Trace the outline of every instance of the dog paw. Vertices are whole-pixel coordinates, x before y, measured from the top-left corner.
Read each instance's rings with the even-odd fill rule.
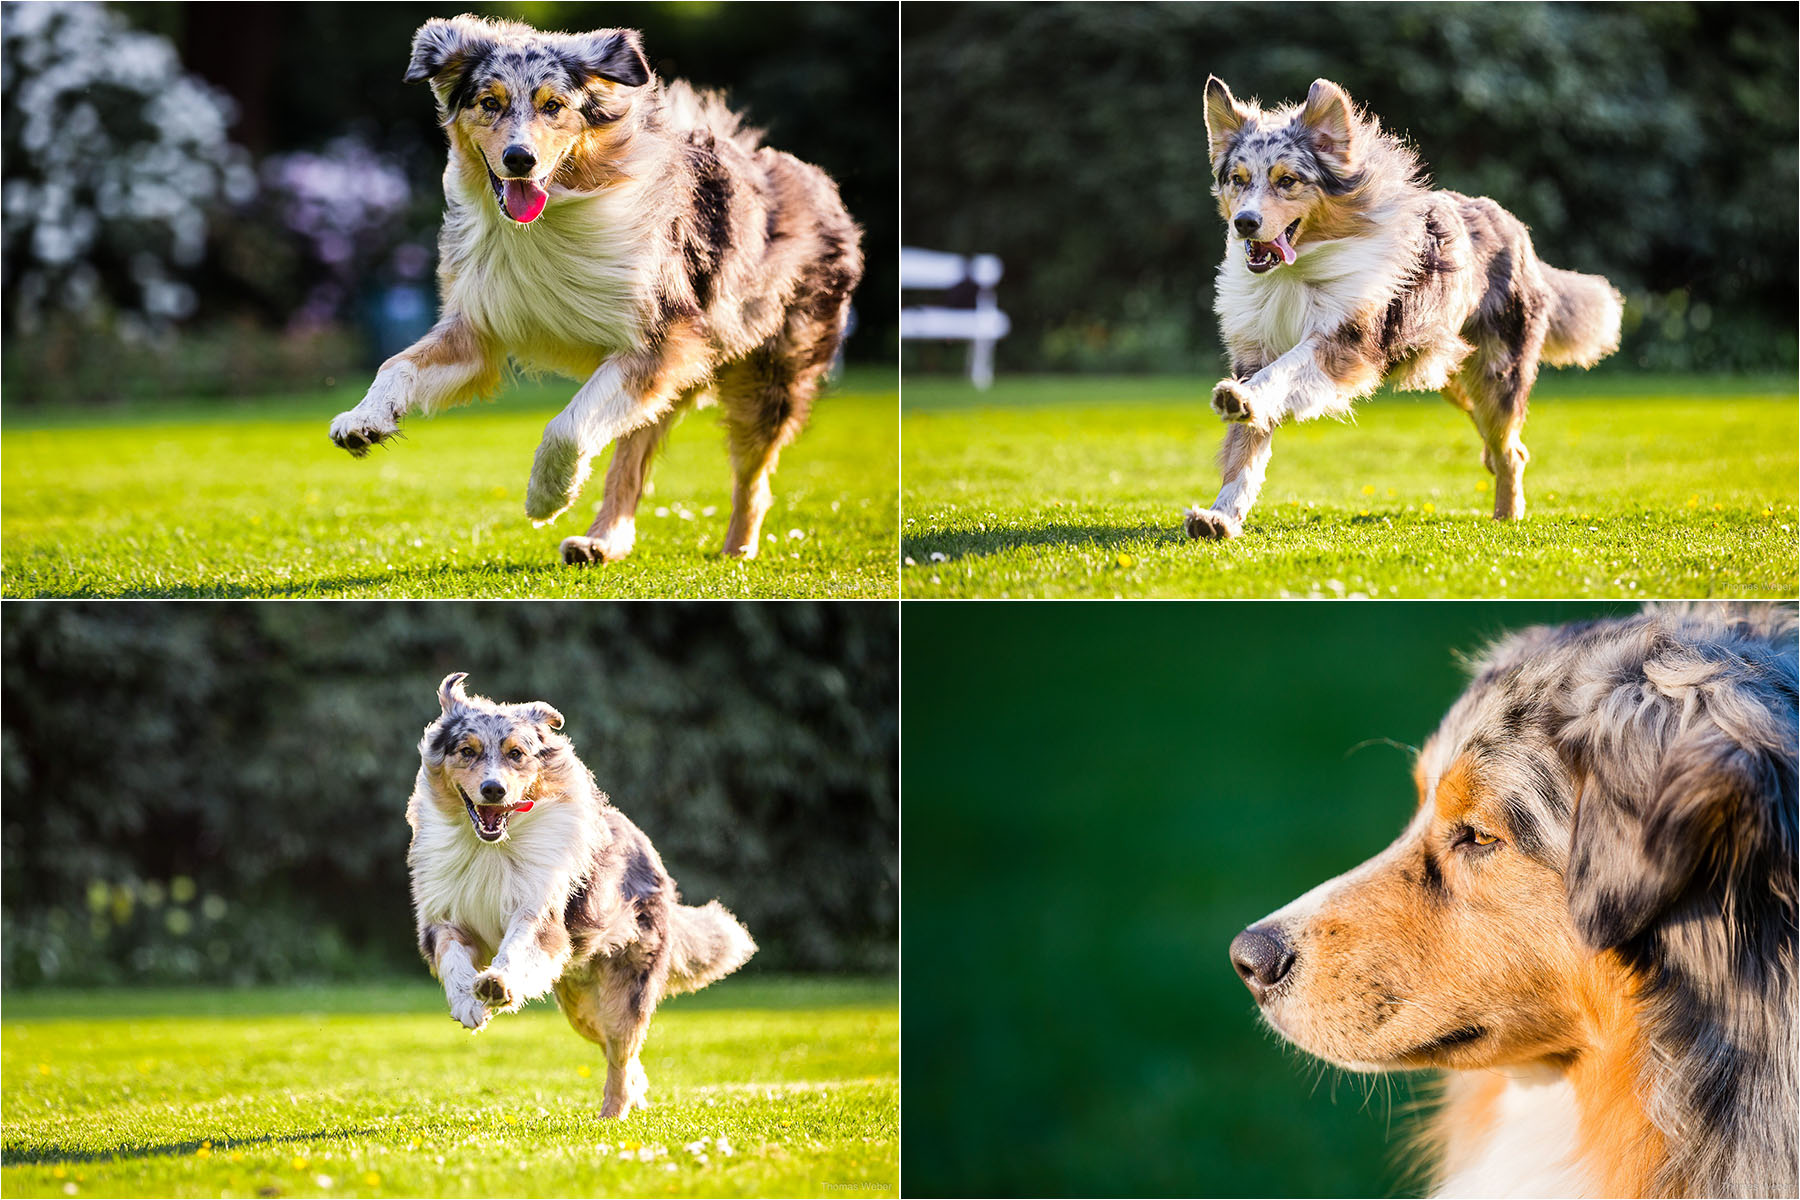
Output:
[[[622,545],[604,538],[595,538],[584,536],[571,536],[563,540],[560,545],[562,560],[566,565],[577,566],[615,562],[625,557],[630,551],[632,543],[628,541]]]
[[[1189,537],[1195,539],[1224,540],[1239,536],[1242,530],[1240,522],[1226,514],[1196,506],[1187,510],[1185,514],[1185,528]]]
[[[490,1018],[489,1008],[479,999],[469,992],[449,997],[450,1010],[452,1017],[472,1032],[478,1031],[483,1028]]]
[[[490,969],[482,972],[475,979],[472,990],[474,997],[491,1009],[509,1010],[515,1007],[515,997],[504,978]]]
[[[534,524],[540,526],[552,522],[576,502],[589,474],[590,460],[582,451],[578,443],[572,439],[548,431],[537,450],[527,488],[525,511]]]
[[[1211,406],[1214,412],[1226,421],[1249,424],[1261,427],[1267,425],[1259,404],[1253,400],[1247,388],[1240,381],[1227,379],[1216,384],[1212,395]]]
[[[338,415],[330,426],[330,438],[334,443],[356,457],[364,457],[371,448],[397,435],[399,431],[397,423],[390,417],[383,418],[378,415],[359,408]]]

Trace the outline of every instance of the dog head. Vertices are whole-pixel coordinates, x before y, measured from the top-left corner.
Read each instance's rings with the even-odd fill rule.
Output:
[[[1564,1061],[1585,1051],[1607,1013],[1640,1001],[1647,1036],[1672,1053],[1760,1008],[1730,998],[1747,981],[1793,967],[1795,816],[1795,679],[1792,614],[1656,609],[1628,619],[1529,631],[1499,643],[1418,756],[1416,815],[1389,849],[1256,923],[1232,942],[1231,959],[1272,1027],[1305,1050],[1350,1069],[1473,1068]],[[1769,1042],[1766,1029],[1737,1041]]]
[[[564,723],[561,714],[543,701],[509,705],[467,695],[463,688],[464,672],[447,675],[438,690],[442,713],[425,731],[420,747],[423,769],[434,785],[432,792],[447,815],[463,812],[480,841],[492,843],[507,839],[511,822],[530,812],[539,802],[554,802],[562,789],[541,786],[561,770],[570,745],[558,732]]]
[[[605,183],[605,165],[617,159],[634,128],[634,99],[652,77],[636,30],[611,29],[571,35],[541,33],[520,23],[465,16],[427,21],[415,35],[406,81],[430,83],[457,162],[473,191],[490,190],[501,213],[514,224],[529,224],[542,214],[555,187],[584,192]]]
[[[1345,236],[1346,198],[1357,188],[1366,143],[1375,136],[1341,87],[1325,79],[1315,80],[1303,105],[1264,111],[1254,102],[1240,104],[1223,81],[1209,76],[1205,92],[1205,119],[1214,184],[1212,189],[1228,228],[1228,240],[1242,240],[1248,269],[1259,275],[1294,262],[1303,243]]]

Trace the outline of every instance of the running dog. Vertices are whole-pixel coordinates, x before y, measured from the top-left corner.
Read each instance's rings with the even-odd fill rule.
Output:
[[[1228,226],[1227,251],[1218,271],[1216,307],[1233,374],[1213,387],[1212,409],[1230,425],[1219,456],[1223,485],[1211,507],[1188,509],[1185,529],[1195,539],[1238,536],[1265,479],[1274,428],[1284,422],[1348,416],[1354,401],[1385,381],[1404,390],[1437,391],[1470,415],[1483,442],[1483,464],[1495,477],[1495,519],[1524,516],[1523,470],[1529,458],[1520,436],[1539,364],[1591,366],[1618,348],[1623,298],[1604,278],[1552,268],[1537,259],[1526,227],[1492,200],[1428,189],[1415,153],[1327,79],[1314,82],[1304,103],[1268,110],[1238,102],[1223,81],[1210,76],[1205,91],[1205,118],[1217,205]]]
[[[1518,633],[1493,646],[1415,763],[1418,810],[1397,842],[1368,862],[1318,887],[1236,936],[1230,957],[1269,1025],[1300,1048],[1352,1071],[1440,1068],[1448,1075],[1429,1144],[1438,1194],[1450,1196],[1793,1196],[1799,1194],[1800,1040],[1796,1023],[1796,620],[1788,607],[1703,605]]]
[[[555,372],[587,380],[545,430],[526,490],[525,513],[542,525],[575,504],[597,455],[616,442],[597,518],[587,533],[562,542],[562,561],[578,564],[618,560],[635,544],[635,516],[652,456],[680,412],[704,399],[717,399],[728,433],[735,483],[724,554],[752,558],[771,502],[769,481],[781,449],[796,437],[843,337],[851,294],[861,275],[860,233],[822,170],[760,144],[718,96],[652,75],[636,30],[609,29],[574,35],[540,33],[522,24],[466,16],[428,21],[416,34],[405,79],[431,85],[449,145],[438,273],[442,316],[425,338],[384,363],[364,399],[330,425],[333,442],[359,457],[396,435],[403,415],[430,412],[494,392],[509,356],[525,370]]]
[[[439,686],[440,717],[426,728],[420,744],[421,765],[406,813],[413,832],[408,857],[421,953],[444,988],[452,1017],[473,1032],[483,1028],[494,1012],[510,1012],[551,991],[574,1030],[602,1047],[608,1062],[601,1117],[619,1117],[647,1104],[647,1080],[639,1057],[655,1007],[666,996],[696,990],[738,969],[757,949],[747,931],[715,900],[699,908],[681,905],[675,884],[646,836],[610,803],[562,734],[563,717],[546,703],[500,704],[464,693],[465,673],[454,673]]]

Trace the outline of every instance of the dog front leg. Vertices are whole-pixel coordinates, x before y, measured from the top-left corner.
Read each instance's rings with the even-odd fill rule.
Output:
[[[472,986],[474,996],[494,1012],[515,1012],[527,1001],[548,993],[561,975],[571,953],[571,944],[564,925],[555,913],[547,911],[535,915],[514,918],[491,965],[474,979]]]
[[[432,972],[443,984],[451,1015],[471,1031],[478,1031],[488,1022],[488,1007],[473,993],[478,974],[477,966],[481,953],[476,939],[461,927],[449,922],[423,923],[420,932],[420,949]]]
[[[1214,386],[1212,409],[1226,421],[1245,424],[1265,432],[1287,420],[1301,421],[1348,414],[1355,399],[1373,390],[1380,380],[1380,366],[1364,356],[1359,343],[1334,336],[1311,335],[1247,379],[1225,379]]]
[[[1222,540],[1238,536],[1263,484],[1271,453],[1272,431],[1249,424],[1234,424],[1228,430],[1219,454],[1222,485],[1212,507],[1191,507],[1185,515],[1185,531],[1193,538]]]
[[[706,340],[694,322],[677,322],[664,329],[653,346],[609,357],[578,391],[567,407],[548,423],[533,464],[526,495],[526,514],[539,526],[553,520],[575,503],[590,473],[592,460],[614,441],[667,415],[681,394],[706,378],[709,368]]]
[[[338,415],[330,426],[330,438],[357,458],[398,433],[400,419],[414,410],[429,413],[453,404],[464,402],[497,386],[500,373],[498,356],[480,340],[461,315],[449,312],[422,340],[383,363],[363,400],[353,409]]]

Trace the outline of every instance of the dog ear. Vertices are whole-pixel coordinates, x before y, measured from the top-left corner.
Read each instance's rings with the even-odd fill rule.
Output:
[[[564,718],[560,712],[545,702],[537,701],[519,706],[519,715],[532,722],[548,726],[553,731],[560,730],[564,724]]]
[[[1209,146],[1209,156],[1215,163],[1224,152],[1229,141],[1243,126],[1249,118],[1249,111],[1238,104],[1227,85],[1215,76],[1209,75],[1205,88],[1204,117]]]
[[[1342,174],[1354,170],[1356,155],[1355,141],[1357,128],[1352,103],[1344,90],[1330,80],[1316,79],[1312,85],[1298,119],[1308,131],[1314,151]]]
[[[495,44],[485,23],[478,18],[465,15],[451,19],[433,18],[420,27],[413,40],[411,56],[403,81],[410,83],[430,81],[434,92],[442,99],[453,89],[464,69],[472,60],[492,50]]]
[[[1780,863],[1792,861],[1796,839],[1792,745],[1795,735],[1791,699],[1783,726],[1778,705],[1755,693],[1753,681],[1722,678],[1730,668],[1720,662],[1646,663],[1643,678],[1616,683],[1600,703],[1597,723],[1576,722],[1575,728],[1601,729],[1611,736],[1578,735],[1571,756],[1582,779],[1564,881],[1571,914],[1584,940],[1596,950],[1614,949],[1640,936],[1666,916],[1698,899],[1712,909],[1752,908],[1732,899],[1766,894]]]
[[[446,715],[454,708],[467,703],[468,699],[461,683],[468,677],[467,673],[457,672],[446,676],[441,682],[438,694],[442,710]]]
[[[641,36],[638,31],[627,29],[608,29],[570,36],[568,50],[572,65],[586,75],[630,87],[637,87],[647,83],[650,77],[650,68],[641,47]]]

